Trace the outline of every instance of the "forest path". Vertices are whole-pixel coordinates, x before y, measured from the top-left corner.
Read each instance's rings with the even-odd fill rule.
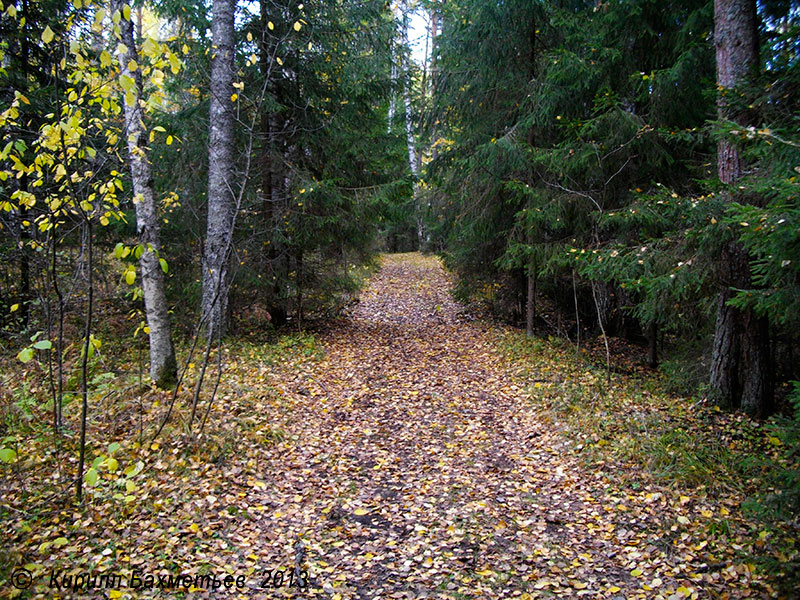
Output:
[[[493,345],[491,325],[460,320],[459,307],[448,295],[451,283],[436,258],[409,254],[385,256],[381,270],[372,278],[352,316],[322,336],[325,359],[289,368],[278,388],[295,415],[286,425],[295,442],[269,447],[260,470],[266,476],[263,501],[270,507],[260,525],[259,564],[281,566],[295,556],[297,536],[302,538],[314,582],[310,594],[338,598],[510,598],[528,590],[532,597],[572,596],[582,592],[592,597],[613,597],[620,588],[642,591],[627,557],[648,533],[638,524],[618,525],[616,503],[605,509],[593,494],[591,478],[561,453],[562,437],[538,423],[526,393],[513,382],[513,374]]]

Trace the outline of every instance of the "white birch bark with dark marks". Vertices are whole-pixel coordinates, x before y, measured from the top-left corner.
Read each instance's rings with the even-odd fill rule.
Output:
[[[176,382],[177,366],[173,344],[164,285],[164,274],[159,262],[160,242],[159,214],[156,205],[152,172],[147,149],[147,134],[143,119],[143,83],[140,69],[130,70],[131,61],[140,62],[133,36],[133,23],[122,14],[124,3],[114,0],[111,5],[112,13],[120,11],[119,32],[122,45],[118,46],[118,57],[122,76],[132,79],[134,84],[128,93],[123,92],[123,103],[125,119],[125,129],[134,197],[138,242],[146,248],[140,258],[141,281],[143,292],[146,320],[149,328],[150,372],[151,379],[160,387],[168,387]]]
[[[418,244],[421,249],[426,241],[426,236],[422,211],[419,202],[419,190],[418,186],[419,170],[419,160],[414,140],[412,116],[411,91],[412,82],[411,77],[410,63],[409,22],[409,8],[407,0],[402,0],[399,7],[401,12],[401,46],[399,50],[401,58],[401,73],[403,80],[403,100],[405,112],[405,126],[409,165],[413,181],[413,196],[416,215]]]

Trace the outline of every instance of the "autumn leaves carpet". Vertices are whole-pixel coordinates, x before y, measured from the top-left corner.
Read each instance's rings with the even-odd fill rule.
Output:
[[[769,597],[749,564],[729,560],[736,551],[735,531],[745,532],[748,525],[736,511],[737,500],[620,480],[621,466],[596,462],[589,469],[577,462],[578,431],[571,437],[556,418],[544,419],[537,387],[543,375],[502,356],[497,340],[511,333],[467,314],[448,294],[452,284],[436,258],[409,254],[386,256],[352,312],[322,332],[283,337],[277,345],[231,344],[226,351],[224,374],[205,435],[195,440],[182,429],[186,415],[178,415],[159,441],[139,444],[132,433],[122,440],[117,471],[106,473],[88,492],[85,508],[57,505],[51,510],[18,504],[5,546],[9,564],[21,565],[32,575],[31,597],[193,597],[369,599],[386,598],[498,599],[563,598],[663,599]],[[126,411],[107,411],[114,422],[92,424],[110,432],[138,429],[139,417],[134,403]],[[104,573],[114,589],[70,589],[62,578]],[[550,381],[570,379],[565,365],[551,359],[546,372]],[[148,415],[161,415],[166,397],[144,406]],[[18,497],[25,495],[24,482],[8,479]],[[8,598],[23,593],[5,583],[0,595]],[[31,526],[27,521],[34,510],[46,516]],[[53,476],[69,485],[69,468]],[[720,523],[710,544],[710,523]],[[577,398],[579,406],[593,398]]]
[[[538,422],[527,392],[493,346],[490,326],[463,318],[448,292],[452,284],[435,258],[412,255],[386,256],[350,318],[323,336],[324,360],[287,371],[277,386],[295,414],[286,427],[297,441],[287,446],[274,446],[264,455],[262,502],[269,505],[257,525],[264,534],[253,548],[263,563],[281,565],[295,555],[297,539],[301,539],[312,582],[311,596],[339,598],[657,598],[706,597],[699,565],[686,562],[686,549],[703,542],[681,532],[664,494],[614,488],[607,472],[585,472],[575,464],[562,436]],[[715,571],[710,587],[725,587],[724,577]]]

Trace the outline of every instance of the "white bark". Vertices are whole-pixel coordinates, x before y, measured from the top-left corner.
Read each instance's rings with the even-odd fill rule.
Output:
[[[122,75],[135,81],[127,100],[123,97],[125,120],[125,131],[127,142],[137,224],[138,241],[146,248],[140,258],[141,277],[147,324],[149,328],[150,366],[150,377],[160,387],[167,387],[176,381],[177,366],[171,336],[168,309],[164,288],[164,274],[159,263],[160,239],[159,218],[154,196],[152,173],[147,151],[147,137],[143,119],[142,103],[143,89],[141,71],[137,68],[134,72],[129,69],[131,61],[139,62],[133,35],[133,25],[130,19],[126,19],[122,13],[123,3],[118,0],[112,0],[112,12],[120,11],[119,27],[121,44],[118,49],[125,50],[117,54]]]
[[[397,68],[395,63],[394,48],[394,40],[392,40],[392,48],[390,80],[390,102],[388,112],[387,132],[391,133],[392,126],[396,111],[396,94],[395,89],[397,77]]]
[[[412,119],[411,94],[410,48],[408,30],[408,17],[409,9],[407,0],[402,0],[399,7],[401,12],[401,45],[400,49],[401,55],[401,73],[403,80],[403,100],[405,112],[405,124],[409,166],[414,181],[413,186],[413,196],[416,215],[418,243],[421,250],[427,240],[422,212],[419,202],[418,186],[419,172],[419,161],[415,144]]]
[[[417,157],[413,133],[413,129],[411,105],[411,81],[409,63],[409,51],[410,53],[408,30],[408,12],[409,10],[407,0],[401,1],[401,34],[402,38],[401,55],[401,68],[404,82],[403,91],[403,99],[405,111],[405,121],[409,162],[410,169],[414,179],[418,178],[418,168]]]

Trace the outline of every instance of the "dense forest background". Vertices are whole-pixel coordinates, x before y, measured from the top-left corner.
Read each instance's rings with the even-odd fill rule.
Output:
[[[325,3],[209,7],[167,2],[121,9],[83,1],[5,5],[2,20],[3,44],[3,324],[12,346],[41,331],[40,345],[60,331],[58,357],[74,339],[63,338],[66,315],[80,328],[87,292],[86,243],[92,242],[107,290],[121,273],[118,307],[141,312],[155,354],[153,380],[175,381],[169,320],[181,336],[200,330],[242,332],[249,318],[274,327],[334,315],[358,288],[358,271],[378,250],[439,252],[459,277],[458,297],[481,302],[503,319],[575,341],[600,334],[648,344],[648,363],[670,370],[682,392],[708,394],[721,404],[760,416],[788,406],[789,382],[797,379],[797,30],[797,6],[784,2],[759,3],[744,28],[753,41],[741,74],[721,86],[713,7],[710,3],[552,3],[422,2],[416,5]],[[425,24],[424,52],[410,57],[409,18]],[[736,173],[723,173],[723,157],[735,153]],[[210,27],[227,19],[229,31]]]
[[[424,130],[434,145],[422,195],[428,221],[424,244],[443,253],[461,277],[463,298],[480,297],[509,319],[528,327],[578,339],[600,333],[649,342],[649,363],[655,367],[662,353],[665,367],[691,391],[704,390],[723,404],[756,414],[772,412],[772,378],[779,388],[797,376],[797,123],[797,11],[788,4],[760,3],[749,24],[753,55],[733,89],[716,85],[714,7],[709,3],[502,3],[448,3],[442,34],[437,39],[434,91]],[[748,332],[725,384],[711,365],[726,351],[720,324],[727,314],[723,304],[735,306],[739,330]],[[717,148],[722,156],[731,144],[742,157],[735,178],[718,170]],[[746,380],[761,368],[764,384],[754,393]],[[724,25],[717,23],[717,54]]]
[[[272,344],[285,331],[323,327],[354,303],[380,252],[436,252],[457,279],[454,295],[471,309],[525,329],[529,336],[560,338],[606,368],[608,380],[632,361],[660,371],[668,391],[762,419],[775,415],[796,449],[800,399],[800,7],[794,0],[573,1],[555,2],[465,0],[253,2],[0,0],[0,321],[3,346],[1,460],[16,465],[19,427],[37,427],[76,438],[75,495],[97,482],[99,465],[86,456],[86,424],[96,398],[114,393],[109,382],[124,371],[166,390],[167,414],[151,423],[158,436],[181,401],[187,404],[186,430],[202,432],[224,370],[225,345],[244,338]],[[797,505],[798,475],[782,471],[787,496]],[[426,33],[412,44],[412,30]]]

